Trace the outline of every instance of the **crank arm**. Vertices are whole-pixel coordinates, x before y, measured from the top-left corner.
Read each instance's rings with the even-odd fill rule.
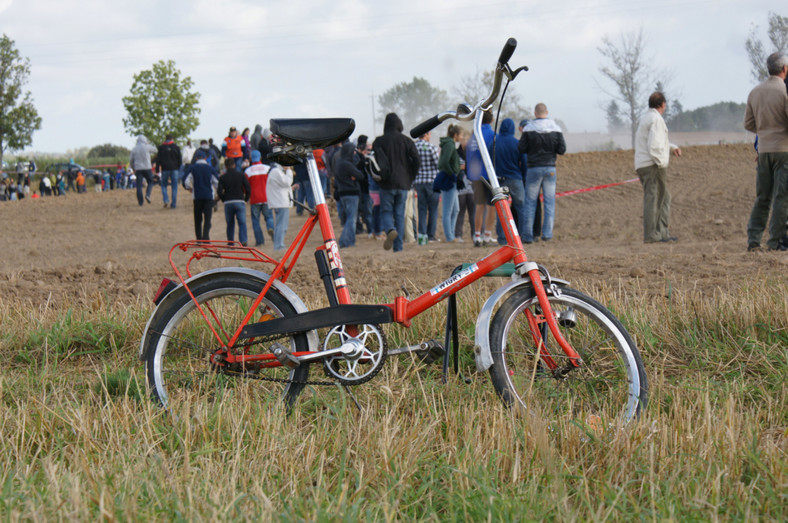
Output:
[[[309,362],[322,359],[336,355],[340,354],[344,354],[348,351],[339,346],[339,348],[331,349],[323,351],[320,351],[305,355],[297,357],[298,361],[302,363],[305,362]]]

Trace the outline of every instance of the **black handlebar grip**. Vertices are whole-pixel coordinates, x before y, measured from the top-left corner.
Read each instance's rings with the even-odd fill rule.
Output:
[[[418,138],[431,130],[436,127],[441,123],[437,115],[435,115],[429,119],[419,124],[415,127],[411,129],[410,134],[411,138]]]
[[[508,63],[514,52],[517,46],[517,42],[515,38],[509,38],[506,43],[503,49],[499,58],[498,63],[503,64]]]

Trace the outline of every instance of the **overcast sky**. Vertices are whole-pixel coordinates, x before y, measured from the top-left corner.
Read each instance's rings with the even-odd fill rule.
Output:
[[[743,44],[755,23],[764,42],[769,11],[788,16],[787,4],[773,0],[570,0],[556,1],[308,0],[168,0],[0,0],[0,31],[13,39],[22,56],[30,58],[31,72],[28,86],[43,122],[27,151],[56,152],[107,143],[131,147],[135,141],[124,131],[122,97],[128,94],[135,74],[159,60],[173,59],[183,74],[191,77],[201,97],[200,127],[191,136],[221,139],[231,127],[267,126],[270,117],[355,117],[359,134],[382,133],[381,123],[373,123],[373,98],[396,84],[418,76],[449,92],[459,77],[493,67],[502,45],[510,35],[520,43],[510,63],[531,67],[513,86],[528,107],[544,101],[553,117],[563,120],[570,132],[601,131],[607,126],[602,106],[610,99],[599,86],[606,86],[598,71],[602,58],[597,49],[606,34],[614,38],[643,26],[653,69],[671,71],[669,98],[676,97],[687,110],[722,101],[744,102],[754,84]]]

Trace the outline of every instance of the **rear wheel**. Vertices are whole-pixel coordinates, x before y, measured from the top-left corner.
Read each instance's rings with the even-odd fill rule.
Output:
[[[156,311],[156,317],[150,322],[146,356],[146,375],[154,398],[165,406],[184,401],[212,401],[230,394],[245,394],[252,390],[282,398],[289,409],[303,389],[309,373],[309,365],[303,364],[294,370],[284,367],[265,368],[261,363],[229,364],[223,361],[225,352],[194,302],[183,287],[174,291],[180,293],[165,309]],[[216,332],[225,343],[239,326],[262,289],[263,282],[237,275],[223,275],[190,288]],[[259,305],[250,322],[258,322],[295,315],[296,311],[284,297],[272,287]],[[241,340],[233,350],[234,354],[269,354],[269,347],[274,341],[254,344],[254,340]],[[294,352],[309,350],[305,333],[281,338],[276,341]],[[240,384],[254,385],[253,390]]]
[[[563,418],[580,420],[592,425],[620,420],[625,423],[638,416],[647,399],[647,381],[641,358],[632,339],[620,322],[602,305],[591,298],[573,289],[560,288],[560,296],[547,296],[562,334],[582,359],[580,367],[575,369],[550,332],[540,305],[533,289],[525,289],[510,296],[497,311],[492,321],[490,342],[494,364],[489,370],[496,390],[506,403],[539,412],[547,422]]]

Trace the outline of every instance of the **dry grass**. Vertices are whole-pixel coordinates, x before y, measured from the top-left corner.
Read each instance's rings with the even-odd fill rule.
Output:
[[[453,520],[512,519],[603,520],[785,520],[788,515],[788,388],[788,286],[783,282],[760,282],[735,293],[707,295],[666,291],[664,298],[643,298],[613,287],[592,292],[624,320],[640,346],[651,384],[650,406],[639,421],[622,430],[593,431],[576,424],[553,428],[503,408],[486,376],[473,374],[471,351],[464,352],[460,366],[474,380],[469,386],[454,377],[444,386],[435,367],[426,367],[406,357],[390,359],[384,372],[369,384],[354,390],[363,408],[359,413],[346,394],[335,388],[309,388],[289,418],[272,398],[259,397],[253,384],[242,386],[242,394],[210,404],[186,404],[166,413],[147,400],[135,345],[149,310],[145,304],[80,311],[23,310],[0,304],[4,330],[0,352],[8,364],[0,379],[0,489],[0,516],[4,520],[101,519],[265,520]],[[388,328],[392,346],[442,335],[442,307],[420,319],[410,331]],[[468,291],[461,300],[461,339],[466,349],[471,343],[474,316],[485,296],[484,291]]]

